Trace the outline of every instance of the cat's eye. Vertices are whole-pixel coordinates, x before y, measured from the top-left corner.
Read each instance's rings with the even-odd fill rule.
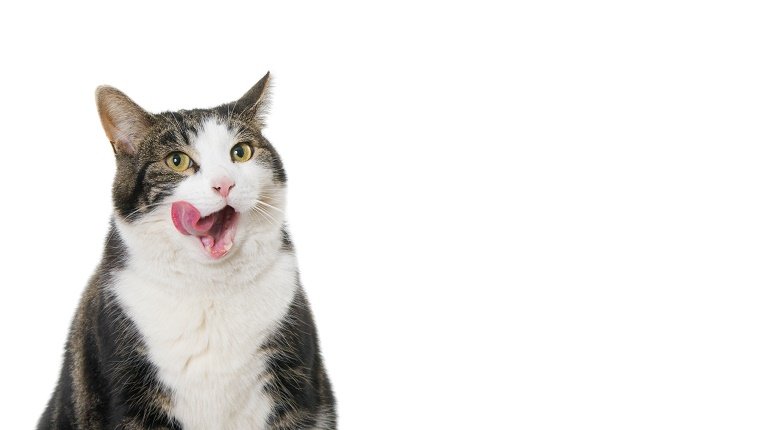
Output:
[[[165,162],[169,168],[177,172],[184,172],[193,165],[192,159],[186,154],[182,152],[173,152],[166,157]]]
[[[245,162],[251,159],[253,152],[253,148],[250,144],[246,143],[238,143],[232,148],[230,153],[233,162]]]

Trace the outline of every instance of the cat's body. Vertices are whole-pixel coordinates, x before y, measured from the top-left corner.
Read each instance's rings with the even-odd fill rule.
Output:
[[[260,429],[335,428],[335,402],[319,353],[315,327],[298,276],[295,255],[283,221],[285,178],[277,153],[260,133],[268,76],[237,102],[220,108],[149,115],[116,90],[102,89],[98,97],[103,123],[117,156],[118,167],[114,190],[115,215],[101,265],[89,283],[72,324],[59,383],[39,424],[39,429]],[[178,151],[191,155],[194,169],[179,164]],[[240,149],[241,142],[251,148],[253,155]]]

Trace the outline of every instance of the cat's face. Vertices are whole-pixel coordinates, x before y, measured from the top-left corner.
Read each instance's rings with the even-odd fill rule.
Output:
[[[268,74],[240,100],[216,108],[149,114],[116,89],[101,86],[97,91],[98,106],[104,128],[113,146],[117,161],[117,172],[113,188],[113,198],[118,225],[143,238],[141,244],[154,242],[157,250],[179,254],[176,258],[188,258],[205,262],[220,261],[231,255],[245,238],[252,233],[281,228],[286,178],[278,154],[261,133],[269,78]]]

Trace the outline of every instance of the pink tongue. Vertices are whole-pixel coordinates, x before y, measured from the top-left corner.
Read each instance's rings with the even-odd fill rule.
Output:
[[[186,235],[202,236],[208,233],[216,219],[216,213],[201,219],[200,212],[190,203],[183,201],[172,203],[171,212],[172,220],[177,230]]]
[[[219,217],[224,217],[224,211],[214,213],[202,218],[200,212],[190,203],[183,201],[172,203],[171,212],[171,217],[175,227],[182,234],[195,236],[199,238],[204,249],[209,253],[212,258],[219,258],[223,256],[228,252],[232,245],[235,231],[234,225],[224,229],[224,219],[219,219],[219,225],[215,225]]]

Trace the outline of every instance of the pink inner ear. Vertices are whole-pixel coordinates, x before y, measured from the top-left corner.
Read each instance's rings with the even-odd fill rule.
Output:
[[[136,154],[136,149],[132,142],[133,141],[133,137],[124,132],[122,132],[116,128],[114,130],[114,141],[111,143],[121,152],[129,154]]]
[[[134,154],[136,153],[136,149],[129,141],[122,139],[118,139],[110,142],[115,153]]]

